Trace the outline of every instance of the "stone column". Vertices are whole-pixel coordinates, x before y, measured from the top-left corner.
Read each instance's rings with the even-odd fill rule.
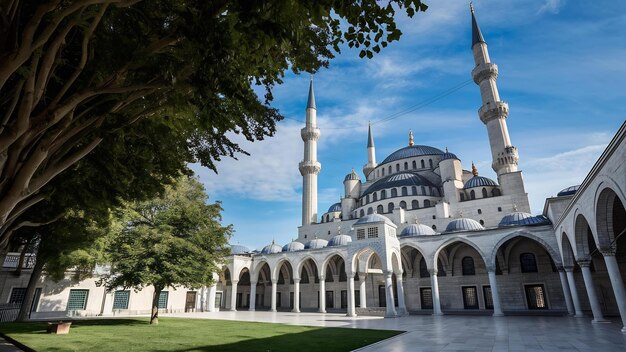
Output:
[[[367,307],[366,300],[366,273],[361,274],[359,276],[361,280],[360,283],[360,308],[365,308]]]
[[[251,281],[250,301],[249,304],[249,311],[255,311],[256,301],[256,294],[257,282],[255,282]]]
[[[396,274],[396,286],[398,294],[398,314],[401,315],[407,315],[408,313],[406,307],[404,294],[402,273],[398,273],[400,274]]]
[[[574,277],[573,271],[573,267],[565,267],[565,269],[572,299],[572,301],[575,311],[575,317],[580,318],[584,316],[582,312]]]
[[[354,280],[354,274],[352,273],[348,273],[348,299],[347,316],[354,317],[356,316],[355,303],[355,293],[354,287],[355,289]]]
[[[292,312],[294,312],[299,313],[300,311],[300,278],[294,278],[294,306],[292,310]]]
[[[208,300],[208,311],[210,312],[214,312],[218,310],[215,306],[216,292],[216,288],[217,284],[215,283],[209,287]]]
[[[502,311],[498,288],[497,284],[497,280],[495,270],[488,271],[488,276],[490,285],[493,307],[493,316],[496,317],[502,316],[504,315]]]
[[[592,277],[589,266],[590,266],[590,260],[582,260],[577,262],[581,268],[586,289],[588,297],[591,307],[594,319],[593,318],[592,323],[609,322],[604,319],[599,302],[598,301],[596,292]]]
[[[626,334],[626,293],[623,282],[618,265],[616,260],[614,251],[602,251],[607,268],[611,283],[619,310],[622,321],[623,327],[621,331]]]
[[[232,286],[231,293],[231,303],[230,310],[232,311],[236,311],[236,306],[237,292],[237,288],[238,280],[231,280],[232,283],[231,288]]]
[[[562,287],[563,292],[565,299],[568,312],[571,316],[575,315],[575,313],[573,305],[570,291],[567,278],[565,271],[563,267],[559,267],[558,270]]]
[[[277,282],[275,281],[272,282],[271,295],[271,310],[272,312],[276,312],[277,310],[277,306],[276,301],[277,297]]]
[[[387,270],[384,274],[385,275],[386,301],[386,312],[385,317],[396,317],[397,313],[395,309],[395,304],[393,295],[392,272]]]
[[[326,313],[326,309],[325,308],[326,304],[325,299],[325,277],[321,276],[319,280],[319,312],[322,313]]]
[[[431,285],[433,304],[433,315],[443,315],[442,311],[441,310],[439,293],[437,273],[438,273],[437,269],[429,269],[429,272],[431,276]]]

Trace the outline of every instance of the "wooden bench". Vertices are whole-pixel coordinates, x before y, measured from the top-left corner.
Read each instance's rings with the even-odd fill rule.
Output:
[[[48,322],[48,324],[47,333],[60,334],[68,334],[72,323],[70,322],[64,322],[60,321],[58,322]]]

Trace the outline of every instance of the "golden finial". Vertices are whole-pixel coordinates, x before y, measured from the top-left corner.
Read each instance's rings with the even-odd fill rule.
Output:
[[[409,137],[409,146],[413,146],[414,145],[414,141],[413,137],[412,130],[410,130]]]
[[[470,1],[470,9],[473,14],[474,12],[474,10],[473,3],[474,2]]]
[[[478,171],[474,163],[473,162],[472,160],[472,172],[473,176],[478,176]]]
[[[518,211],[518,209],[516,205],[517,204],[513,204],[513,211],[516,212]]]
[[[448,153],[448,147],[446,146],[445,148],[445,152]]]

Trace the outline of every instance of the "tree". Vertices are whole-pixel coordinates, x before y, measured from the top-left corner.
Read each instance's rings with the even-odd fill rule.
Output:
[[[396,10],[402,10],[411,16],[427,7],[418,0],[311,1],[141,0],[7,0],[0,4],[0,182],[0,235],[9,231],[13,219],[44,198],[41,189],[62,172],[79,161],[112,135],[145,119],[161,119],[169,125],[168,133],[180,138],[189,157],[186,162],[199,162],[215,170],[214,160],[243,151],[230,138],[233,133],[243,134],[251,142],[274,134],[276,122],[283,117],[271,106],[273,85],[280,83],[286,70],[314,72],[329,62],[344,43],[361,49],[360,57],[370,57],[402,34],[393,21]],[[253,91],[255,86],[265,87],[263,98]]]
[[[150,324],[158,324],[158,302],[160,294],[164,288],[182,286],[193,288],[212,284],[212,273],[218,271],[218,264],[228,252],[227,242],[232,232],[232,226],[221,227],[221,207],[219,203],[207,204],[208,197],[200,183],[194,178],[184,176],[173,185],[167,187],[163,196],[142,202],[135,202],[119,212],[116,220],[122,225],[120,231],[112,235],[109,256],[111,263],[111,273],[103,279],[109,289],[119,287],[141,289],[147,286],[154,286]]]

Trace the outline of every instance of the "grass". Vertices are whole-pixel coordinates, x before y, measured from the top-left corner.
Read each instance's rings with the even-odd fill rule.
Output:
[[[76,351],[192,351],[294,351],[300,352],[315,351],[349,351],[397,335],[401,331],[312,327],[250,322],[175,318],[160,318],[158,325],[150,326],[147,318],[129,318],[125,319],[112,319],[82,320],[74,321],[68,335],[46,334],[47,323],[32,322],[28,323],[0,323],[0,332],[39,352]]]

